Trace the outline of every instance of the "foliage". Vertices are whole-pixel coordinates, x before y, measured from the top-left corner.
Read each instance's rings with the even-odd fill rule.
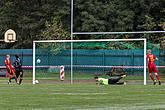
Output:
[[[50,23],[46,22],[45,24],[46,28],[45,29],[41,34],[41,39],[50,40],[58,40],[59,39],[61,40],[64,39],[62,40],[66,39],[70,39],[70,34],[66,31],[64,29],[61,21],[59,21],[61,20],[57,18],[53,18],[52,23]]]
[[[158,31],[164,30],[165,25],[165,1],[163,0],[103,0],[74,0],[74,31],[77,32],[82,31],[80,32],[107,31],[107,32],[114,31],[148,31],[153,30]],[[2,39],[5,32],[7,30],[10,28],[16,31],[18,42],[11,44],[0,43],[0,48],[32,48],[32,40],[53,39],[70,39],[69,34],[70,36],[70,1],[66,0],[30,0],[32,1],[26,0],[15,0],[17,1],[9,0],[0,0],[0,38]],[[157,43],[157,42],[161,43],[159,38],[164,37],[164,34],[159,34],[155,36],[142,36],[142,37],[146,37],[152,43]],[[85,36],[74,36],[78,39],[87,39],[85,38],[91,39],[96,37],[90,36],[91,37]],[[127,35],[129,39],[131,37],[137,38],[141,37],[141,36],[133,36]],[[110,36],[107,38],[115,38],[117,37]],[[122,36],[125,37],[126,35]]]

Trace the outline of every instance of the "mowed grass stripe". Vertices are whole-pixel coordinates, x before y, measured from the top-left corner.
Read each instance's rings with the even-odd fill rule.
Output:
[[[160,109],[165,108],[163,103],[161,102],[165,102],[165,95],[163,95],[165,92],[165,88],[163,84],[162,86],[156,85],[157,86],[149,85],[137,85],[115,86],[98,86],[94,84],[73,84],[75,85],[67,84],[39,84],[35,85],[29,84],[18,85],[14,84],[10,85],[4,84],[0,84],[0,105],[2,110],[57,110],[76,110],[80,109],[85,110],[99,110],[104,109],[104,110],[113,108],[114,109],[126,109],[130,110],[135,108],[140,110],[153,108],[156,109]]]

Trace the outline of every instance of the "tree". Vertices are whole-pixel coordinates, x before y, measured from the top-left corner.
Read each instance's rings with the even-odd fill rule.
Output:
[[[60,18],[55,17],[50,23],[48,22],[45,23],[45,28],[46,26],[45,30],[41,33],[41,39],[48,40],[56,40],[61,39],[59,40],[66,39],[70,39],[70,35],[69,32],[66,31],[63,27],[63,25],[60,19]]]

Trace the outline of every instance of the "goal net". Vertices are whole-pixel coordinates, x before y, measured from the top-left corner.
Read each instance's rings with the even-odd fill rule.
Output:
[[[71,67],[71,47],[70,42],[66,42],[60,41],[61,42],[55,41],[34,41],[33,44],[33,84],[38,83],[57,83],[64,80],[64,75],[65,73],[65,81],[68,80],[70,80],[70,71],[69,71]],[[64,73],[64,68],[65,68],[65,72]],[[63,74],[62,76],[60,75]]]
[[[94,82],[93,77],[97,75],[108,78],[114,69],[116,74],[125,74],[130,77],[126,80],[132,80],[145,85],[146,83],[146,39],[99,39],[97,40],[52,40],[34,41],[33,44],[33,84],[40,82],[41,83],[58,83],[56,82],[63,83],[74,83],[72,82],[78,83],[83,82],[92,83]]]

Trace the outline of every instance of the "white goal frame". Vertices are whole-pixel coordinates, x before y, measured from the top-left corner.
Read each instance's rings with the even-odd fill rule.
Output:
[[[70,81],[71,79],[71,84],[73,84],[73,43],[76,42],[98,42],[103,41],[101,42],[108,41],[143,41],[144,45],[143,51],[144,53],[144,69],[143,67],[144,75],[144,85],[146,85],[146,42],[147,44],[146,38],[142,38],[140,39],[99,39],[83,40],[43,40],[33,41],[33,78],[32,83],[35,84],[35,73],[36,75],[35,70],[35,65],[36,67],[35,63],[36,59],[35,54],[36,50],[35,52],[36,48],[36,43],[46,43],[61,42],[66,42],[71,43],[71,77]]]

